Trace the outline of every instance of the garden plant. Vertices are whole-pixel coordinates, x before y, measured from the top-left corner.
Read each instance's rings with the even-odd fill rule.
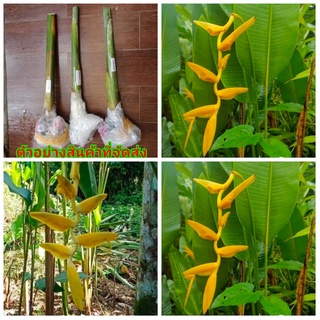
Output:
[[[163,138],[162,151],[163,156],[198,157],[202,156],[217,157],[296,157],[315,156],[315,6],[307,4],[199,4],[182,5],[164,4],[162,12],[162,93],[163,103],[162,134]]]
[[[139,250],[139,242],[142,217],[142,189],[144,173],[144,163],[102,163],[17,162],[5,163],[4,179],[6,186],[4,195],[6,216],[4,230],[4,307],[6,314],[31,315],[52,314],[87,314],[133,313],[135,300]],[[120,311],[122,304],[132,309]],[[112,184],[107,183],[109,177],[116,182]],[[116,300],[116,290],[120,296],[120,301]],[[103,296],[104,292],[108,293],[108,299]],[[111,199],[106,201],[107,192]],[[124,289],[126,294],[122,296]]]
[[[163,205],[162,212],[162,256],[163,260],[162,293],[162,313],[168,315],[198,315],[202,314],[217,315],[315,315],[315,237],[314,232],[315,210],[315,164],[292,162],[198,163],[163,163],[162,182]]]

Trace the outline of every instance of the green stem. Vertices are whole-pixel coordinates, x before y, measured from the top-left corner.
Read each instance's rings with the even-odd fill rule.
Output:
[[[81,93],[81,87],[82,89],[81,80],[81,72],[79,54],[79,32],[78,28],[79,20],[79,13],[78,15],[79,10],[77,6],[73,6],[72,17],[72,42],[71,46],[72,64],[72,91],[76,93]]]
[[[265,242],[264,271],[264,293],[266,297],[268,293],[268,253],[269,233],[270,211],[271,201],[272,184],[273,168],[273,164],[274,163],[270,162],[270,172],[269,176],[268,195],[268,199],[267,204],[268,204],[267,208],[266,219],[266,229]]]
[[[46,51],[46,67],[45,86],[44,107],[46,111],[50,112],[53,110],[54,100],[54,87],[55,79],[54,70],[55,62],[56,40],[56,18],[55,14],[47,14],[47,28]]]
[[[62,283],[62,286],[64,290],[62,293],[62,303],[63,311],[64,315],[68,315],[68,281]],[[62,196],[62,206],[63,216],[66,217],[66,203],[65,196]],[[69,230],[65,232],[64,231],[63,237],[64,245],[67,245],[68,241],[69,234]],[[61,162],[61,166],[62,174],[65,178],[66,176],[66,164],[65,162]],[[64,270],[65,271],[67,271],[67,260],[64,260],[63,264]]]
[[[120,98],[118,86],[115,58],[115,52],[113,32],[112,23],[111,12],[111,8],[103,7],[104,27],[104,32],[106,47],[106,93],[108,105],[109,110],[114,110],[119,102],[120,102]]]

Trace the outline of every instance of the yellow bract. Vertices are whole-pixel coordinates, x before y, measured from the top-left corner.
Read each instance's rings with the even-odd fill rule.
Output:
[[[255,21],[255,17],[253,17],[241,25],[235,30],[225,39],[224,39],[220,45],[218,45],[218,50],[223,51],[227,51],[231,49],[232,45],[238,37],[250,27]]]
[[[232,203],[237,196],[251,184],[253,183],[255,179],[255,175],[253,175],[251,176],[240,184],[235,188],[224,198],[218,203],[218,207],[221,209],[227,209],[231,207]]]
[[[201,224],[191,220],[187,220],[187,222],[198,234],[201,238],[213,241],[215,241],[219,239],[218,235],[213,231],[209,228]]]
[[[195,259],[193,251],[186,246],[184,246],[184,251],[186,252],[186,256],[189,256],[193,261]]]
[[[51,228],[56,231],[64,232],[70,228],[72,228],[76,226],[78,222],[77,220],[74,220],[55,214],[43,212],[30,212],[30,216],[35,219],[45,224]]]
[[[77,308],[81,311],[83,311],[83,304],[84,296],[83,289],[79,276],[75,267],[73,263],[69,257],[67,271],[68,280],[73,300]]]
[[[207,31],[211,36],[215,36],[221,34],[219,33],[224,32],[226,31],[224,26],[217,25],[206,22],[200,21],[194,21],[194,23],[198,25]]]
[[[78,213],[83,213],[87,214],[89,213],[97,207],[107,196],[107,194],[102,194],[94,196],[93,196],[83,201],[76,205],[76,209]]]
[[[220,190],[224,190],[224,184],[222,184],[214,182],[207,180],[194,178],[193,180],[203,186],[212,194],[217,194]]]
[[[228,88],[220,90],[218,92],[219,97],[224,100],[229,100],[233,99],[239,94],[244,93],[248,91],[248,88],[242,87],[238,87],[236,88]]]
[[[76,237],[75,238],[76,243],[84,247],[90,248],[101,245],[102,244],[106,242],[109,242],[117,239],[118,235],[116,233],[110,232],[93,232],[91,233],[83,234]]]
[[[197,75],[201,80],[206,82],[215,83],[219,81],[219,80],[215,74],[209,70],[195,63],[189,62],[187,64]]]
[[[190,90],[188,90],[185,86],[184,91],[188,98],[190,98],[190,100],[194,102],[195,101],[194,96]]]
[[[244,245],[234,245],[232,246],[228,246],[220,248],[218,248],[217,253],[218,254],[222,257],[225,258],[230,258],[232,257],[239,252],[243,251],[248,249],[248,246]]]
[[[40,244],[40,248],[41,247],[52,254],[54,257],[59,259],[64,260],[69,258],[73,255],[75,251],[74,248],[70,248],[66,246],[61,244],[51,243],[44,243]]]
[[[56,190],[58,194],[64,195],[66,198],[71,199],[75,199],[76,195],[76,191],[74,187],[65,177],[61,175],[57,175],[58,183]]]

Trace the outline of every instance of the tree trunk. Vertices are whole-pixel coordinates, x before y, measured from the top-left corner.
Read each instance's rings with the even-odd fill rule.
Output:
[[[139,269],[137,277],[136,299],[135,308],[135,315],[157,315],[157,178],[154,173],[151,163],[146,162],[144,169],[143,194],[142,215],[141,234],[139,256]]]

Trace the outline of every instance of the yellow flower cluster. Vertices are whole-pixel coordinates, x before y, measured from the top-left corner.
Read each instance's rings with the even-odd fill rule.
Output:
[[[235,98],[239,94],[247,92],[249,88],[243,87],[227,88],[219,90],[218,85],[221,79],[223,71],[226,67],[230,54],[223,56],[223,52],[230,50],[235,40],[255,22],[255,17],[252,17],[241,25],[222,41],[223,34],[230,28],[235,18],[241,19],[237,14],[233,13],[226,24],[222,26],[217,25],[201,21],[193,21],[199,26],[206,30],[210,36],[217,36],[218,62],[218,74],[216,75],[209,70],[197,64],[190,62],[187,63],[190,69],[192,69],[202,81],[213,83],[213,89],[217,99],[216,103],[212,105],[206,105],[184,113],[184,120],[190,122],[185,142],[184,148],[186,148],[189,137],[196,117],[203,118],[209,118],[204,132],[202,152],[204,157],[207,153],[212,145],[216,130],[218,112],[221,104],[221,100],[230,100]],[[189,90],[185,88],[186,95],[194,102],[194,96]]]
[[[44,212],[31,212],[29,216],[45,224],[55,231],[64,232],[70,229],[72,238],[74,245],[70,247],[61,244],[51,243],[46,243],[40,244],[41,247],[52,254],[55,258],[63,260],[68,259],[67,270],[68,279],[73,300],[77,308],[82,311],[83,309],[84,291],[78,274],[72,260],[72,256],[76,252],[78,244],[87,248],[91,248],[100,245],[105,242],[109,242],[117,239],[117,234],[110,232],[94,232],[77,236],[74,234],[73,229],[78,225],[81,213],[88,214],[98,206],[107,196],[107,194],[100,194],[89,198],[77,204],[75,200],[78,192],[78,186],[80,178],[79,167],[80,163],[73,162],[69,177],[73,180],[73,184],[62,175],[57,175],[58,184],[56,189],[57,193],[63,195],[71,201],[71,205],[75,215],[75,220],[70,219],[60,215]]]
[[[197,222],[191,220],[187,220],[188,225],[197,232],[198,235],[203,239],[213,241],[213,247],[217,257],[217,261],[196,266],[184,271],[184,277],[190,281],[185,298],[185,307],[192,288],[193,282],[196,276],[207,276],[209,277],[206,284],[203,297],[202,310],[204,315],[207,311],[212,303],[216,288],[218,270],[221,262],[221,258],[230,258],[239,252],[246,250],[249,247],[245,245],[232,245],[219,248],[218,243],[221,237],[223,229],[226,225],[230,212],[223,214],[223,210],[226,209],[231,208],[232,203],[238,195],[250,185],[255,179],[255,175],[250,176],[231,191],[223,199],[222,197],[224,192],[230,185],[234,179],[235,176],[242,178],[240,174],[234,171],[232,171],[227,181],[223,184],[213,182],[201,179],[194,179],[194,181],[202,185],[212,194],[218,194],[217,198],[218,216],[218,231],[217,233],[205,226]],[[185,250],[190,257],[194,260],[194,253],[189,248],[185,247]]]

